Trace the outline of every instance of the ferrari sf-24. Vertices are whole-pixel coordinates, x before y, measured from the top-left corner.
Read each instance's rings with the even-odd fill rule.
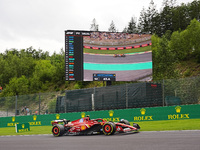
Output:
[[[97,134],[112,135],[116,133],[120,133],[137,132],[139,131],[140,127],[138,124],[135,123],[134,122],[132,127],[129,122],[127,120],[121,119],[120,122],[116,122],[106,121],[100,118],[96,119],[90,119],[90,117],[88,116],[71,122],[70,121],[70,120],[63,119],[57,120],[53,120],[52,123],[52,132],[54,136],[71,135],[88,135]]]

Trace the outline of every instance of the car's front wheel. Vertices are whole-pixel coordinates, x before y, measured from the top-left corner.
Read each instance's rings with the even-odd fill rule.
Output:
[[[116,125],[114,123],[110,122],[106,122],[103,126],[103,133],[106,135],[113,135],[115,133],[116,129]]]

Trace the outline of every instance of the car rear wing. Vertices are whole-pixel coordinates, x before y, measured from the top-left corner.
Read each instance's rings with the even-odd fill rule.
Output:
[[[71,121],[69,120],[64,119],[61,119],[57,120],[52,120],[51,122],[52,126],[56,125],[57,124],[64,124],[62,125],[67,124],[69,124],[67,123]]]

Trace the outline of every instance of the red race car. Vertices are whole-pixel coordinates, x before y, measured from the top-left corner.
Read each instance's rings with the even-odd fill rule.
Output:
[[[116,132],[120,133],[135,132],[139,132],[137,131],[141,128],[140,127],[139,125],[134,123],[132,127],[128,121],[123,119],[119,122],[118,123],[105,121],[104,120],[100,118],[96,119],[90,119],[90,117],[86,116],[88,117],[83,118],[70,122],[70,120],[63,119],[59,120],[54,120],[52,121],[53,129],[52,127],[52,132],[54,136],[71,135],[86,135],[97,134],[112,135]]]

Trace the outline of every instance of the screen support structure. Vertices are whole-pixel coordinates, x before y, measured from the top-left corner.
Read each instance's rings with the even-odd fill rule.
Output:
[[[106,86],[111,86],[112,85],[112,81],[106,81]]]

